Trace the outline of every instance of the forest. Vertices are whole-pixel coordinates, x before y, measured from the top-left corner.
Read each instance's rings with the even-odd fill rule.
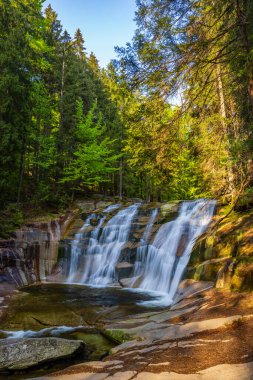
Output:
[[[253,43],[253,0],[49,0],[12,0],[0,0],[0,355],[0,380],[180,380],[253,380]],[[104,46],[108,60],[103,64]],[[131,31],[129,40],[122,31]],[[123,29],[116,28],[115,19]],[[64,23],[72,32],[65,30]]]
[[[120,197],[137,197],[148,201],[159,200],[193,199],[201,196],[219,198],[226,202],[236,203],[239,197],[250,199],[252,193],[253,107],[253,3],[249,0],[138,0],[135,18],[137,27],[132,40],[124,47],[115,47],[119,57],[102,70],[95,55],[86,53],[85,38],[79,28],[73,37],[64,29],[56,13],[50,5],[42,11],[43,0],[2,0],[0,7],[1,48],[0,55],[0,158],[1,162],[0,191],[1,209],[24,204],[67,204],[73,199],[99,194]]]

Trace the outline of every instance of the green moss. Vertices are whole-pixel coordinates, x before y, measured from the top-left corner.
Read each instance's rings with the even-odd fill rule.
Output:
[[[232,241],[230,242],[222,242],[222,243],[217,245],[215,249],[215,252],[217,252],[216,257],[231,257],[234,250],[234,242]]]
[[[234,273],[231,280],[231,290],[236,291],[253,291],[253,257],[248,257],[246,258],[242,258],[238,260],[235,264],[235,268]]]
[[[119,329],[104,329],[106,330],[102,330],[102,334],[109,339],[119,344],[126,342],[132,339],[130,335],[126,334],[126,333]]]
[[[161,215],[164,217],[169,217],[172,213],[174,216],[176,212],[177,213],[179,205],[181,201],[170,201],[172,202],[168,202],[162,205],[160,208]]]
[[[215,282],[217,278],[217,275],[219,271],[224,265],[224,261],[210,260],[208,260],[208,261],[201,264],[202,265],[197,266],[194,274],[193,279],[198,281],[202,280],[203,281],[211,281]]]

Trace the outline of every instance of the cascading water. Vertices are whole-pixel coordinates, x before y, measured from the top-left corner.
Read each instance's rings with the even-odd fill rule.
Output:
[[[115,216],[111,218],[103,229],[103,231],[98,241],[91,240],[91,243],[87,250],[84,274],[82,279],[82,283],[93,285],[105,285],[114,282],[116,278],[115,273],[115,267],[118,261],[123,245],[128,241],[131,225],[137,213],[139,204],[134,204],[123,210],[120,210]]]
[[[83,254],[82,240],[89,237],[88,251],[96,244],[97,238],[101,227],[105,219],[107,214],[116,209],[120,207],[120,204],[116,204],[109,206],[103,210],[104,216],[100,219],[96,228],[89,233],[89,229],[91,225],[90,223],[92,219],[96,219],[100,217],[94,213],[88,216],[81,228],[75,236],[73,241],[71,245],[71,253],[70,258],[71,256],[69,272],[67,282],[71,283],[74,282],[77,277],[79,263],[80,259]]]
[[[212,218],[216,201],[201,199],[196,201],[182,202],[177,219],[161,225],[153,241],[149,243],[153,226],[158,214],[158,209],[153,209],[137,249],[132,274],[132,279],[129,286],[133,288],[138,284],[138,288],[143,290],[166,294],[167,304],[172,302],[183,274],[188,263],[193,245],[197,237],[206,229]],[[120,207],[120,205],[112,205],[99,214],[91,214],[86,220],[80,231],[76,234],[71,247],[71,260],[67,282],[77,282],[88,285],[103,286],[115,283],[117,279],[116,272],[116,266],[120,260],[123,247],[129,241],[130,229],[137,217],[140,204],[134,204],[117,212],[109,221],[105,222],[108,213]],[[92,230],[91,219],[97,219],[97,224]]]
[[[137,249],[136,258],[134,265],[133,271],[133,275],[134,277],[131,285],[133,286],[135,281],[135,278],[141,274],[143,266],[143,264],[145,261],[145,256],[147,252],[148,248],[148,242],[152,229],[153,225],[158,214],[158,210],[157,208],[152,210],[151,216],[148,223],[146,227],[142,239],[141,237],[140,245]]]
[[[90,221],[91,219],[96,217],[96,215],[94,214],[90,214],[92,215],[89,215],[85,221],[85,222],[79,231],[75,236],[73,241],[71,245],[71,258],[70,263],[69,274],[67,280],[69,283],[73,282],[77,274],[78,264],[80,255],[82,254],[81,239],[83,239],[85,230],[90,226]]]
[[[212,218],[215,206],[215,200],[202,200],[187,202],[183,202],[180,209],[178,217],[173,221],[167,223],[161,226],[152,244],[149,246],[145,256],[142,256],[142,271],[139,273],[141,281],[139,283],[138,287],[149,291],[154,291],[167,294],[167,300],[171,303],[176,292],[184,271],[188,263],[193,245],[197,237],[206,229]]]

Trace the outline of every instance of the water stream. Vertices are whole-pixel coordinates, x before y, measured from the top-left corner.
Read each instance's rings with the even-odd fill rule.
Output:
[[[150,238],[154,224],[159,212],[157,208],[152,210],[142,236],[139,241],[131,276],[130,287],[150,292],[166,295],[166,304],[172,303],[181,279],[188,263],[193,245],[197,237],[205,231],[213,216],[216,201],[201,199],[199,200],[182,202],[176,219],[162,225],[151,243]],[[86,220],[84,224],[72,242],[68,280],[68,284],[76,282],[93,286],[107,286],[117,283],[116,267],[121,259],[122,249],[129,240],[130,233],[138,217],[139,204],[134,204],[126,208],[120,210],[106,222],[107,213],[117,209],[118,205],[114,205],[104,210],[102,216],[91,214]],[[96,227],[90,230],[90,221],[96,217],[98,220]],[[87,240],[85,249],[81,242]]]
[[[205,231],[212,218],[215,206],[215,201],[205,200],[197,200],[199,201],[183,202],[179,211],[179,215],[176,219],[161,226],[153,242],[148,247],[144,256],[142,254],[141,271],[139,274],[141,279],[138,286],[140,288],[149,291],[154,291],[166,294],[164,301],[168,304],[172,303],[179,284],[190,258],[192,248],[197,237]]]
[[[116,281],[116,275],[115,268],[119,258],[123,245],[128,241],[131,225],[138,211],[139,204],[134,204],[125,209],[119,211],[116,215],[111,218],[103,229],[102,233],[99,239],[97,241],[98,232],[95,228],[94,233],[91,237],[87,251],[86,256],[84,272],[81,282],[90,285],[107,285]]]
[[[158,209],[156,208],[152,210],[151,216],[148,223],[146,227],[142,238],[141,238],[139,247],[137,248],[136,259],[134,264],[133,273],[133,279],[130,286],[134,286],[136,277],[140,276],[142,273],[143,268],[143,264],[145,261],[145,256],[148,250],[149,245],[148,244],[149,238],[156,218],[158,214]]]
[[[58,244],[61,234],[59,223],[48,224],[47,229],[38,232],[28,229],[21,233],[20,240],[37,244],[39,255],[29,256],[36,259],[35,264],[26,267],[28,275],[33,267],[36,274],[34,285],[25,287],[8,304],[8,312],[2,322],[0,333],[0,339],[8,339],[54,337],[83,340],[86,344],[89,352],[89,360],[96,360],[106,355],[116,343],[104,336],[96,326],[136,314],[145,313],[150,305],[153,310],[158,310],[173,303],[178,287],[188,263],[194,242],[204,232],[211,220],[215,209],[215,201],[202,199],[195,201],[180,202],[178,213],[174,220],[166,221],[160,209],[137,203],[125,207],[120,204],[114,204],[102,210],[95,211],[88,215],[84,221],[78,220],[74,228],[79,228],[78,232],[61,241],[63,251],[58,250]],[[129,287],[124,289],[118,283],[122,280],[120,272],[121,268]],[[46,366],[38,375],[49,372]],[[59,363],[60,369],[69,364],[67,363]],[[29,376],[34,377],[35,373],[32,369]],[[76,362],[83,361],[83,358],[76,358]],[[54,371],[57,367],[53,366],[50,370]],[[39,284],[40,279],[47,280]],[[126,268],[130,272],[123,272]],[[169,214],[170,219],[174,213]]]

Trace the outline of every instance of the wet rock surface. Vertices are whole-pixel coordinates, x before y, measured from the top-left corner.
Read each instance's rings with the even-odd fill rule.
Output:
[[[172,307],[160,311],[150,310],[145,313],[133,314],[126,318],[119,318],[112,323],[109,313],[106,317],[105,327],[114,329],[118,331],[127,331],[132,334],[132,340],[119,345],[112,350],[112,354],[102,361],[82,363],[65,369],[43,379],[80,380],[104,380],[129,380],[133,379],[144,380],[232,380],[253,380],[253,298],[251,294],[235,294],[211,289],[198,294],[192,295],[180,301]]]
[[[250,233],[252,218],[240,220],[233,230],[233,221],[222,225],[213,243],[211,236],[206,236],[194,251],[187,274],[197,280],[209,280],[203,281],[185,280],[181,282],[172,306],[159,308],[140,306],[140,302],[151,299],[143,294],[138,298],[125,290],[117,289],[107,289],[99,295],[94,293],[94,289],[76,286],[67,287],[71,296],[69,300],[64,299],[61,291],[48,287],[49,291],[40,290],[34,285],[15,295],[8,304],[8,309],[2,312],[2,327],[6,330],[26,330],[31,329],[37,332],[44,330],[44,334],[51,334],[54,327],[64,325],[73,330],[65,335],[65,339],[79,339],[103,348],[88,360],[100,359],[111,352],[104,360],[92,361],[75,365],[46,376],[46,379],[119,380],[142,379],[149,380],[181,380],[253,379],[252,333],[253,321],[253,301],[251,293],[232,293],[221,290],[210,289],[214,283],[217,287],[230,289],[232,283],[238,289],[247,290],[252,288],[251,271],[252,239]],[[117,269],[121,286],[133,285],[132,269],[138,247],[138,242],[143,234],[152,209],[158,205],[141,206],[139,218],[134,223],[128,241],[123,248]],[[68,237],[62,243],[56,266],[48,255],[47,260],[51,273],[47,278],[53,281],[63,280],[72,239],[83,224],[83,220],[76,220]],[[166,207],[162,206],[148,240],[152,241],[159,227],[177,215],[180,202],[170,202]],[[34,252],[29,265],[25,270],[21,260],[19,267],[21,281],[25,273],[29,273],[29,281],[19,283],[35,283],[45,268]],[[13,264],[10,268],[15,268],[16,256],[6,250],[3,256]],[[187,232],[177,252],[177,258],[181,257],[187,237]],[[12,270],[8,274],[8,281],[16,279]],[[21,254],[27,250],[26,243],[22,241]],[[228,236],[230,231],[235,238],[230,245]],[[80,242],[85,246],[89,245],[87,236]],[[95,207],[92,203],[87,206],[87,214]],[[141,278],[137,276],[135,280],[136,287],[140,284]],[[46,307],[46,298],[50,295],[50,307]],[[243,229],[243,241],[238,231],[238,227]],[[88,237],[96,226],[87,229]],[[107,342],[111,338],[115,341],[111,345]]]
[[[251,294],[232,293],[215,289],[207,289],[208,283],[199,283],[191,280],[182,282],[178,293],[184,292],[184,297],[172,306],[158,309],[139,307],[135,302],[142,297],[121,289],[100,289],[100,297],[96,290],[87,287],[73,286],[54,285],[43,285],[40,291],[37,285],[25,289],[27,293],[16,295],[15,307],[19,309],[21,315],[11,314],[11,304],[6,312],[6,319],[2,319],[2,325],[7,329],[18,330],[24,327],[23,322],[26,314],[25,329],[31,328],[31,322],[34,330],[50,330],[51,326],[65,320],[66,325],[79,328],[64,337],[68,339],[87,337],[92,324],[97,331],[103,331],[106,337],[114,337],[120,344],[110,349],[111,354],[102,361],[80,363],[39,378],[48,379],[119,379],[138,379],[171,380],[185,379],[217,380],[217,370],[223,371],[221,379],[251,379],[253,345],[253,298]],[[51,311],[46,310],[46,297],[52,306]],[[24,373],[22,379],[36,377]],[[72,295],[69,301],[65,300],[66,292]],[[54,286],[59,290],[53,295]],[[90,307],[86,306],[90,297]],[[238,377],[231,377],[233,373]],[[28,312],[33,304],[33,309]],[[90,295],[94,292],[94,298]]]
[[[61,339],[59,338],[31,338],[29,339],[20,339],[0,340],[0,370],[23,370],[42,363],[49,362],[73,356],[84,352],[85,347],[83,341]]]
[[[235,291],[253,291],[253,227],[253,210],[249,209],[243,212],[233,211],[227,215],[229,207],[220,207],[210,226],[207,230],[197,241],[192,251],[186,275],[190,278],[194,278],[195,280],[214,281],[217,288],[223,288]]]

